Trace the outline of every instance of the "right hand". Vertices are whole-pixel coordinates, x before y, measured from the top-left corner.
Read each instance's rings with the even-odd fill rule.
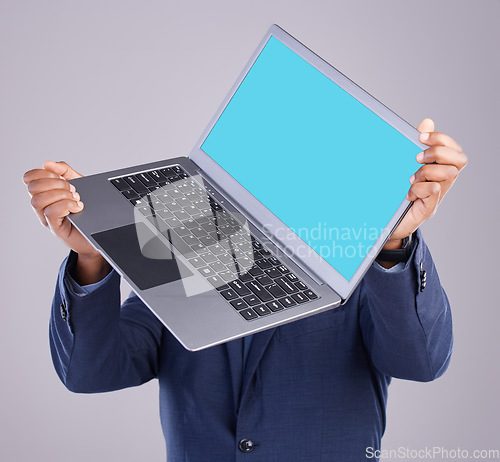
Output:
[[[95,279],[99,280],[103,272],[109,271],[103,258],[71,223],[67,218],[69,214],[81,211],[83,207],[80,197],[73,186],[67,180],[83,177],[65,162],[46,161],[41,169],[34,169],[24,173],[23,180],[31,197],[31,204],[42,225],[48,228],[69,247],[78,254],[77,276],[79,272],[83,283],[91,283]]]

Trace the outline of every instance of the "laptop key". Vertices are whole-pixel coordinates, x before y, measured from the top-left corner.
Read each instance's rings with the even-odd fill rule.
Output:
[[[272,263],[267,259],[260,259],[262,260],[257,260],[256,263],[261,269],[268,269],[272,267]]]
[[[211,252],[218,256],[222,254],[225,254],[225,250],[218,244],[215,244],[210,247]]]
[[[259,242],[255,240],[254,241],[253,239],[252,244],[254,248],[254,249],[259,250],[263,248],[262,244]]]
[[[212,254],[207,252],[208,253],[201,254],[200,256],[205,262],[210,263],[218,261],[216,256]],[[224,268],[223,271],[225,268],[224,266]]]
[[[190,218],[186,220],[184,220],[184,225],[190,229],[192,229],[199,226],[198,225],[198,224],[194,219]]]
[[[198,238],[203,245],[208,246],[214,245],[216,241],[212,236],[205,235]]]
[[[230,302],[230,303],[235,309],[240,310],[248,307],[247,303],[244,300],[240,299],[236,299],[231,301]]]
[[[247,283],[244,285],[254,292],[263,302],[271,301],[273,297],[271,295],[261,284],[256,281],[251,281]]]
[[[309,301],[308,297],[301,293],[295,293],[297,294],[292,294],[292,298],[298,303],[300,304]]]
[[[260,299],[256,296],[254,295],[250,295],[243,298],[248,305],[252,306],[257,305],[261,303]]]
[[[191,246],[192,245],[194,245],[200,242],[199,241],[194,235],[193,237],[190,233],[190,235],[184,236],[183,239],[185,243]]]
[[[190,233],[189,229],[184,226],[180,226],[175,228],[174,229],[174,230],[178,235],[182,237],[190,234]]]
[[[284,309],[284,308],[279,301],[275,300],[276,301],[273,301],[266,303],[266,305],[270,310],[274,312],[279,311]]]
[[[129,200],[139,198],[139,196],[135,191],[131,189],[129,189],[121,191],[124,196]]]
[[[272,268],[270,269],[266,269],[265,271],[266,275],[273,279],[282,276],[282,273],[276,268]]]
[[[260,316],[264,316],[272,313],[272,311],[270,309],[263,305],[259,305],[259,306],[253,308],[256,313]]]
[[[189,215],[183,210],[178,210],[180,211],[175,211],[173,212],[174,216],[180,220],[185,220],[189,219]]]
[[[285,274],[290,272],[287,267],[283,265],[279,265],[277,268],[281,273]]]
[[[286,273],[286,278],[291,282],[295,282],[299,281],[299,279],[296,275],[292,273],[288,273],[287,275]]]
[[[286,297],[279,299],[279,302],[286,308],[288,308],[296,305],[297,303],[290,297]]]
[[[143,194],[148,192],[147,187],[141,182],[139,180],[136,176],[137,175],[129,175],[124,177],[124,179],[130,186],[135,191],[140,194]]]
[[[158,170],[152,170],[154,171],[150,171],[149,174],[156,182],[164,181],[167,178]]]
[[[215,261],[211,263],[209,263],[209,265],[214,271],[219,272],[225,271],[227,269],[226,266],[219,261]]]
[[[162,209],[160,210],[156,210],[155,212],[156,214],[164,219],[172,218],[173,216],[172,212],[166,209]]]
[[[164,168],[160,169],[161,174],[164,175],[167,179],[170,176],[175,175],[175,174],[174,170],[170,167],[166,168]]]
[[[250,274],[245,272],[245,273],[239,275],[238,279],[242,282],[248,282],[252,280],[253,278]]]
[[[284,290],[288,293],[291,294],[299,291],[298,290],[298,289],[284,277],[279,278],[275,279],[275,282]]]
[[[237,298],[238,298],[238,296],[236,292],[231,289],[228,289],[220,291],[220,294],[227,300],[231,300]]]
[[[308,289],[307,285],[303,282],[301,281],[297,281],[295,284],[296,287],[300,290],[308,290]]]
[[[211,276],[207,278],[207,281],[215,288],[220,291],[220,290],[224,290],[229,288],[226,283],[226,282],[221,279],[220,277],[216,276]]]
[[[273,283],[273,281],[268,275],[264,274],[263,275],[257,276],[256,279],[261,285],[265,286],[269,285]]]
[[[182,208],[179,204],[178,204],[175,202],[166,202],[163,204],[165,208],[166,208],[172,212],[177,212],[183,209]]]
[[[208,277],[215,276],[216,274],[210,267],[206,266],[204,267],[198,268],[198,270],[203,276]]]
[[[263,272],[260,268],[256,267],[252,267],[248,272],[249,273],[253,276],[259,276],[259,275],[263,274]]]
[[[272,263],[272,265],[276,266],[281,265],[280,259],[279,261],[276,257],[272,256],[267,259]]]
[[[258,318],[259,316],[251,308],[247,308],[240,311],[238,312],[247,320],[253,320]]]
[[[222,262],[226,264],[231,263],[234,261],[234,258],[230,255],[226,253],[224,254],[218,255],[218,259]]]
[[[269,292],[275,297],[277,298],[286,295],[286,293],[281,287],[276,284],[272,284],[272,285],[266,287]]]
[[[136,176],[143,185],[149,188],[155,185],[156,185],[156,181],[154,180],[152,176],[151,176],[146,172],[138,174]]]
[[[130,189],[130,186],[121,178],[116,178],[109,181],[120,191],[122,191]]]
[[[235,277],[231,271],[227,270],[228,271],[225,271],[218,273],[219,277],[220,277],[227,282],[231,281],[235,279]]]
[[[139,212],[145,216],[149,216],[153,214],[153,213],[152,209],[148,206],[141,206],[143,207],[138,207]]]
[[[189,261],[195,268],[199,268],[206,265],[205,261],[198,257],[194,257],[194,258],[189,259]]]
[[[238,280],[234,280],[227,284],[241,296],[245,296],[251,294],[251,292],[248,287],[244,285]]]
[[[309,299],[314,300],[312,299],[316,299],[319,297],[310,289],[303,292]]]

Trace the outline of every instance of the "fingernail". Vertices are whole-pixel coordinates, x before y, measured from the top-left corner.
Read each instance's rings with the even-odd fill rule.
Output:
[[[77,204],[78,208],[83,208],[84,205],[83,204],[81,201],[78,201]]]
[[[409,180],[411,184],[413,184],[415,180],[415,175],[412,175]]]
[[[70,190],[71,192],[75,192],[76,190],[75,186],[72,184],[70,184]]]
[[[429,139],[430,134],[428,133],[421,133],[419,137],[420,141],[424,142]]]
[[[78,201],[80,199],[80,195],[76,192],[73,192],[72,194],[74,198],[74,199]]]
[[[421,153],[417,154],[416,158],[417,162],[422,162],[424,157],[424,153],[423,152],[419,152]]]

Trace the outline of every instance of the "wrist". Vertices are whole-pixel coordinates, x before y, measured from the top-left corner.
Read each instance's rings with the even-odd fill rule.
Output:
[[[386,244],[377,257],[377,262],[382,266],[386,268],[390,268],[399,262],[407,262],[412,252],[414,239],[412,234],[402,239],[394,238],[388,240]]]
[[[401,249],[403,245],[403,239],[389,239],[383,248],[385,250],[390,250]]]
[[[75,281],[82,286],[98,282],[104,278],[112,269],[108,262],[98,253],[94,255],[77,254],[77,258],[74,277]]]

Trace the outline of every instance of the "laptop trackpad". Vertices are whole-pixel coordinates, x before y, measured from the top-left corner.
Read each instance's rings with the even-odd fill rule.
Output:
[[[147,226],[140,222],[136,224],[132,224],[92,234],[93,238],[139,289],[144,290],[181,279],[181,277],[191,276],[193,273],[172,254],[169,247],[162,242]]]

